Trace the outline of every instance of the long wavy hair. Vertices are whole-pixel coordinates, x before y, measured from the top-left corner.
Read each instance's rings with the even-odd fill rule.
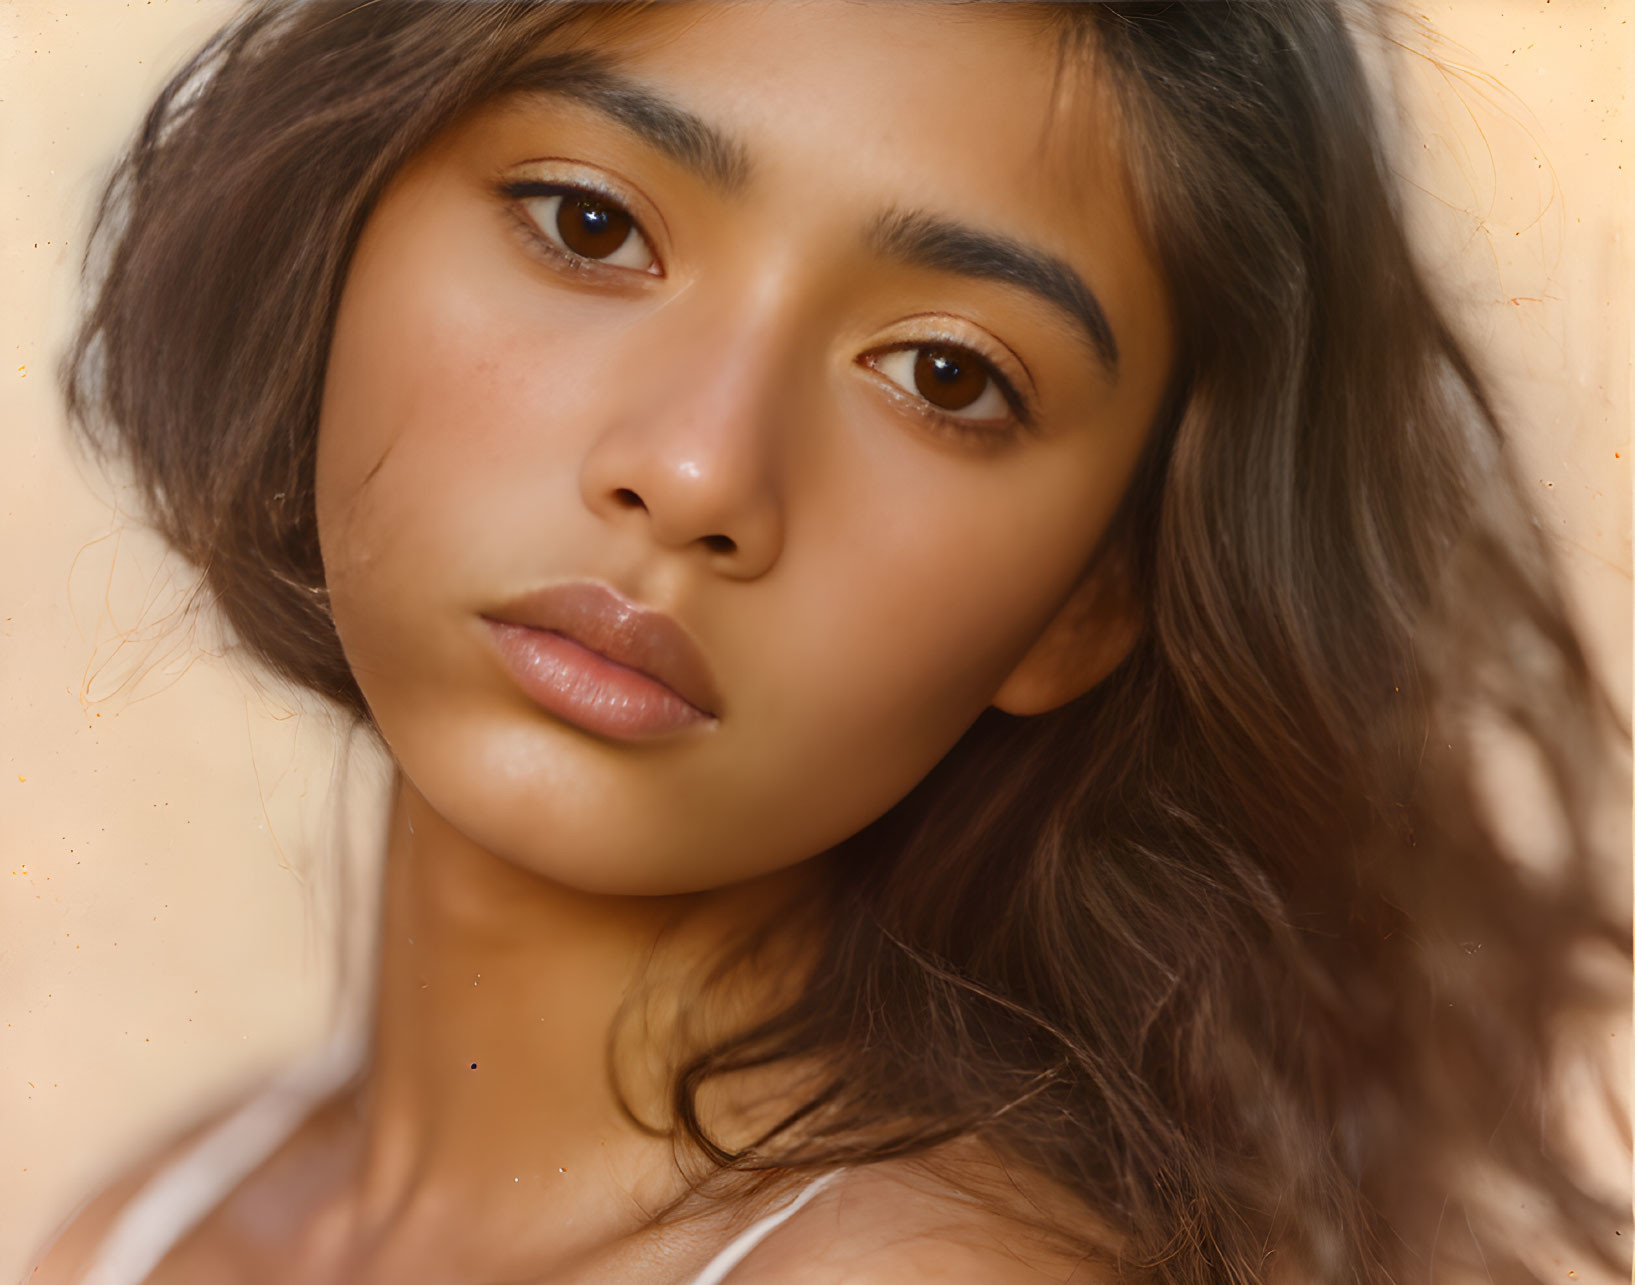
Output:
[[[1562,1022],[1628,999],[1628,922],[1608,907],[1598,807],[1627,814],[1626,731],[1595,682],[1558,590],[1551,554],[1517,486],[1485,380],[1433,296],[1406,236],[1354,30],[1336,0],[1119,2],[1035,7],[1056,32],[1064,87],[1094,62],[1179,336],[1172,390],[1102,555],[1124,559],[1141,596],[1144,626],[1128,661],[1082,699],[1038,718],[987,712],[906,799],[831,855],[840,870],[813,967],[775,1014],[677,1057],[668,1128],[716,1169],[749,1176],[910,1156],[971,1136],[1077,1197],[1086,1219],[1054,1228],[1123,1281],[1186,1282],[1423,1280],[1465,1262],[1503,1280],[1538,1280],[1506,1212],[1526,1202],[1539,1229],[1590,1260],[1627,1270],[1626,1214],[1577,1181],[1553,1134],[1548,1092]],[[351,253],[376,198],[403,162],[460,113],[506,92],[573,5],[310,0],[249,5],[168,83],[106,188],[87,262],[90,302],[62,372],[71,419],[88,443],[131,467],[156,528],[192,563],[246,650],[273,671],[369,720],[329,615],[313,506],[315,435],[329,340]],[[1530,748],[1560,825],[1551,853],[1521,853],[1489,808],[1483,748],[1501,734]],[[707,1127],[699,1095],[736,1072],[819,1065],[800,1108],[731,1146]],[[640,6],[598,6],[611,22]]]

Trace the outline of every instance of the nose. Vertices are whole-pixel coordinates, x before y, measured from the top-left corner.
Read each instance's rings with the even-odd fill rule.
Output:
[[[668,549],[699,552],[718,573],[745,580],[763,575],[779,560],[785,535],[784,452],[797,381],[789,343],[778,338],[778,329],[740,306],[731,317],[704,318],[683,308],[626,336],[633,360],[620,364],[621,387],[615,390],[613,413],[589,446],[580,473],[581,498],[592,511],[615,524],[645,523],[652,541]]]

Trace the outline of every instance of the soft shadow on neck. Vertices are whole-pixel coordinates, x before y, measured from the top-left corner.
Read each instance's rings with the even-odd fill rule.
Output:
[[[642,1120],[662,1127],[678,1021],[699,1032],[696,983],[728,944],[770,925],[812,923],[809,909],[826,885],[822,858],[730,887],[665,898],[588,894],[550,882],[488,853],[449,826],[406,780],[398,779],[390,809],[372,1055],[356,1097],[355,1224],[382,1230],[404,1222],[459,1223],[466,1239],[474,1222],[514,1238],[523,1226],[558,1253],[566,1240],[592,1244],[634,1232],[687,1187],[670,1139],[640,1127],[622,1110],[610,1071],[609,1038],[628,1000],[639,1000],[631,1021],[619,1020],[619,1081]],[[791,939],[775,953],[786,973],[738,980],[719,995],[721,1019],[739,1022],[767,1012],[788,990],[806,947]]]

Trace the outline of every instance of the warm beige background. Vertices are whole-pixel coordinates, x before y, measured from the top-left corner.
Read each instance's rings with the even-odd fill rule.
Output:
[[[189,581],[117,507],[124,497],[68,452],[54,391],[54,364],[73,310],[72,275],[104,167],[167,71],[231,11],[223,0],[0,0],[0,511],[0,1116],[0,1282],[20,1277],[31,1249],[90,1186],[189,1117],[319,1035],[333,975],[327,873],[333,862],[333,799],[352,797],[350,850],[366,860],[380,765],[354,755],[351,785],[331,788],[342,755],[325,720],[248,681],[188,628],[169,627]],[[1625,709],[1630,693],[1630,171],[1628,94],[1635,41],[1624,5],[1578,0],[1434,0],[1421,8],[1439,36],[1408,17],[1395,74],[1420,105],[1402,163],[1431,257],[1513,410],[1544,518],[1557,537],[1597,658]]]

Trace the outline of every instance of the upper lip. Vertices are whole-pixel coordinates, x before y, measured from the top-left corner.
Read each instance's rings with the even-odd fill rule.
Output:
[[[554,585],[519,597],[484,615],[496,621],[558,633],[617,663],[637,671],[663,684],[701,712],[714,716],[720,701],[709,667],[700,649],[681,626],[664,614],[631,601],[605,585],[585,580]]]

